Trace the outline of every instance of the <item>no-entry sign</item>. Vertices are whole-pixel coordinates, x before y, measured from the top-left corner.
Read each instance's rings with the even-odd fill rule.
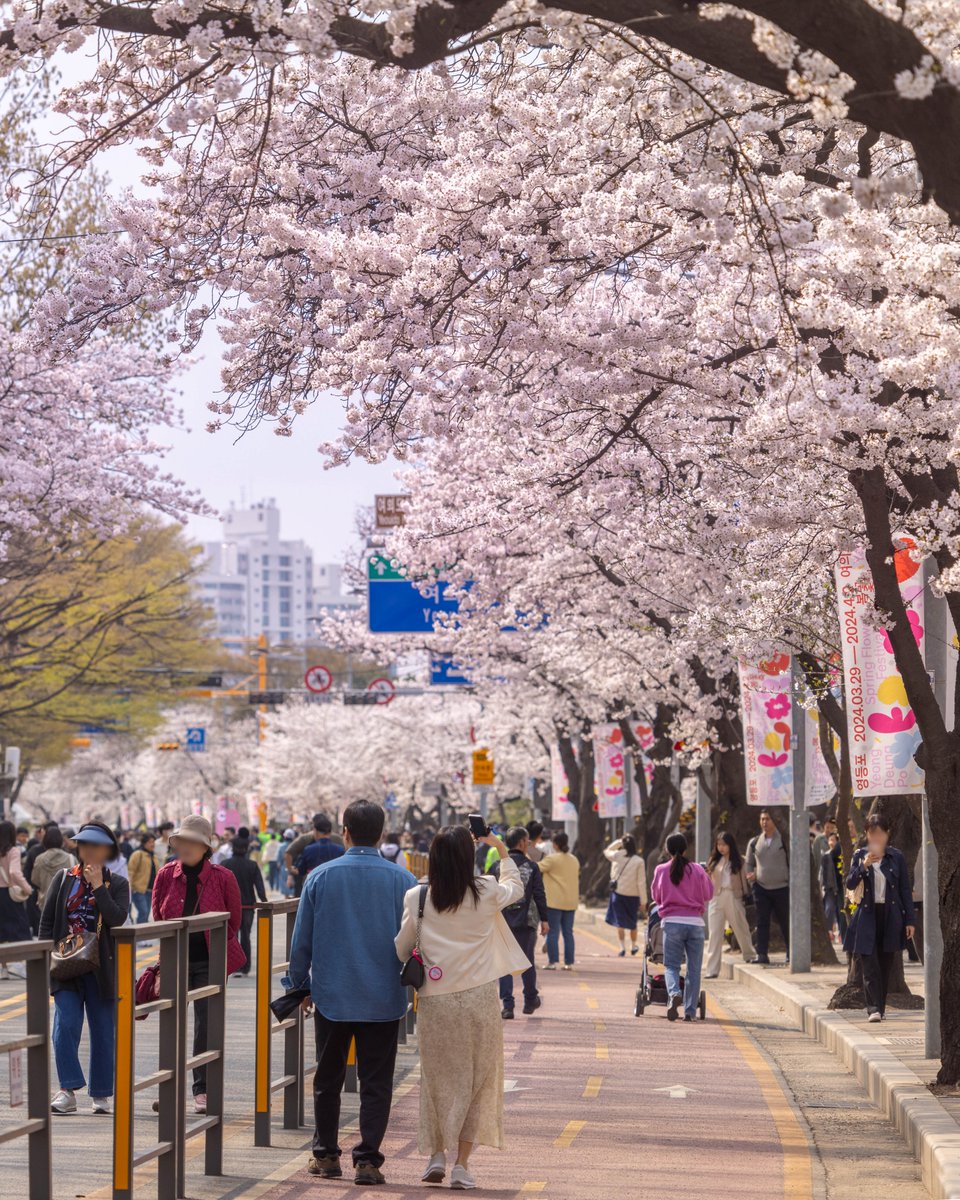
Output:
[[[375,695],[376,699],[375,702],[379,704],[388,704],[394,699],[396,691],[395,685],[390,679],[384,678],[377,678],[370,682],[367,688],[368,693]]]
[[[333,678],[330,670],[322,665],[313,665],[306,671],[304,681],[308,690],[315,693],[324,693],[331,687]]]

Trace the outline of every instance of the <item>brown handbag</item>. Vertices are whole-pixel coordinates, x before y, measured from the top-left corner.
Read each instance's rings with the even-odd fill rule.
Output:
[[[102,927],[102,916],[98,912],[97,928],[95,933],[88,930],[69,935],[57,941],[51,954],[50,979],[63,983],[98,970],[100,966],[99,940]]]

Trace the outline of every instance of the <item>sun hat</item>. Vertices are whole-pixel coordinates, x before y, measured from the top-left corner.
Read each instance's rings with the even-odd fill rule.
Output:
[[[213,832],[211,824],[207,819],[199,815],[189,815],[182,818],[178,827],[171,831],[169,836],[171,841],[176,838],[198,842],[212,849],[213,845]]]
[[[108,833],[97,825],[85,825],[73,836],[73,840],[82,843],[90,843],[110,846],[116,849],[116,840]]]

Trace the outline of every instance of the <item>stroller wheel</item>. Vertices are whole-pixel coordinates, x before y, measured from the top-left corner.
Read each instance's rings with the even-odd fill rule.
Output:
[[[645,990],[642,983],[637,989],[635,1003],[635,1016],[638,1017],[642,1016],[645,1008]]]
[[[702,1021],[706,1019],[706,993],[702,990],[699,997],[699,1019]]]

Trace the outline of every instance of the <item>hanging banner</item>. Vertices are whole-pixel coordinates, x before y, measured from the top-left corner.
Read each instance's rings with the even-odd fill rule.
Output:
[[[792,680],[790,655],[778,654],[758,664],[752,664],[742,660],[738,662],[740,685],[745,767],[748,804],[760,806],[793,805],[793,755],[791,731],[791,702]]]
[[[558,747],[554,745],[550,750],[552,801],[552,812],[551,816],[553,821],[562,822],[577,820],[578,814],[576,806],[569,798],[569,784]]]
[[[862,547],[840,555],[835,572],[841,631],[853,792],[857,796],[890,795],[923,791],[923,774],[913,758],[921,736],[897,668],[888,632],[874,626],[874,586]],[[911,553],[916,544],[908,538],[898,538],[894,562],[912,630],[920,651],[924,653],[923,602],[923,577],[918,560]]]
[[[804,787],[804,807],[811,807],[826,803],[835,795],[837,788],[821,749],[820,742],[818,716],[816,708],[810,708],[806,710],[802,732],[804,740],[803,747],[805,758]],[[839,740],[831,729],[829,736],[836,756],[840,753]]]
[[[594,726],[593,733],[595,769],[594,777],[599,817],[604,818],[626,817],[628,805],[623,733],[618,723],[607,723]]]

